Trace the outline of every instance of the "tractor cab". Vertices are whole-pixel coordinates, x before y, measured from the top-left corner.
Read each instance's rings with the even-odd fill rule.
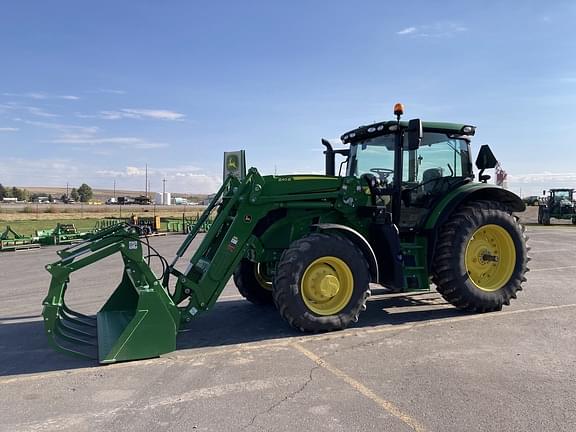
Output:
[[[549,192],[549,201],[550,206],[558,207],[560,211],[563,208],[570,208],[574,207],[574,198],[573,200],[574,189],[551,189]]]
[[[461,185],[472,181],[474,177],[471,160],[470,141],[475,132],[475,127],[471,125],[439,122],[423,122],[419,120],[399,121],[404,109],[401,104],[397,104],[394,111],[397,117],[397,121],[387,121],[359,127],[342,135],[341,140],[344,144],[348,144],[350,148],[333,150],[323,141],[327,147],[326,156],[327,175],[334,174],[329,167],[334,165],[334,154],[340,154],[346,157],[346,175],[360,178],[368,186],[373,197],[373,204],[387,206],[392,213],[394,221],[400,228],[411,228],[418,224],[434,205],[448,193]],[[485,151],[495,161],[487,145]],[[485,164],[480,169],[493,167]]]
[[[574,189],[568,188],[558,188],[554,189],[550,189],[548,197],[539,205],[538,220],[538,224],[550,225],[550,218],[563,219],[571,219],[573,224],[576,224],[576,204],[574,200]]]

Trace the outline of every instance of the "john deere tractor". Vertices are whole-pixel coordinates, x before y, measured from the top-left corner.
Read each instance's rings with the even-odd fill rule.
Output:
[[[539,206],[538,217],[538,224],[549,225],[551,218],[571,220],[573,224],[576,224],[576,203],[574,200],[574,189],[563,188],[561,189],[550,189],[548,195]]]
[[[525,232],[512,213],[526,209],[518,195],[488,184],[484,170],[495,167],[496,161],[488,146],[481,146],[476,162],[479,183],[473,180],[470,143],[476,127],[465,124],[423,122],[419,120],[401,121],[403,106],[395,106],[396,119],[359,127],[341,136],[343,147],[335,148],[325,139],[326,175],[299,175],[263,176],[252,167],[242,180],[229,175],[171,261],[165,263],[162,274],[154,274],[148,264],[150,256],[158,255],[132,225],[113,226],[86,242],[58,252],[62,259],[45,267],[53,275],[43,312],[45,328],[54,347],[80,356],[95,356],[103,363],[154,357],[175,350],[177,332],[198,315],[212,308],[231,276],[245,299],[258,304],[274,304],[289,325],[304,332],[338,331],[357,321],[371,293],[371,283],[382,286],[393,292],[415,292],[431,290],[431,282],[446,300],[463,311],[480,313],[501,310],[522,289],[528,262]],[[115,253],[121,254],[125,269],[116,289],[95,317],[72,311],[63,299],[75,271]],[[183,268],[178,265],[205,220],[214,212],[215,220]],[[336,173],[336,156],[341,160]]]

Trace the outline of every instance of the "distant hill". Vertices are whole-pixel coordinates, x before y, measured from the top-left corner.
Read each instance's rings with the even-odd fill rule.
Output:
[[[50,187],[19,187],[27,190],[31,193],[38,194],[45,196],[51,195],[55,198],[58,198],[66,193],[66,188]],[[114,189],[93,189],[93,200],[105,202],[109,198],[114,196]],[[171,193],[172,197],[181,197],[186,198],[192,201],[200,201],[206,198],[208,195],[198,194]],[[116,196],[129,196],[133,197],[137,196],[144,195],[146,191],[122,190],[116,189]],[[153,200],[155,192],[150,192],[149,195]],[[72,188],[69,188],[69,193],[70,191]]]

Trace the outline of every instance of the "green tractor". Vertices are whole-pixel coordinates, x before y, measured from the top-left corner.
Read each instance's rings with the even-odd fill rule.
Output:
[[[562,188],[550,189],[548,195],[539,206],[538,213],[538,224],[549,225],[551,218],[571,220],[572,224],[576,224],[576,204],[574,200],[574,189]]]
[[[496,311],[509,304],[523,286],[528,261],[525,232],[512,213],[526,209],[521,199],[509,191],[488,184],[484,171],[497,165],[489,146],[482,146],[476,161],[479,183],[474,181],[469,143],[476,130],[471,125],[400,120],[403,108],[399,103],[395,108],[396,120],[376,123],[349,131],[340,138],[345,147],[336,149],[325,139],[326,175],[296,175],[262,176],[252,167],[242,180],[229,175],[169,264],[164,258],[164,272],[156,276],[148,265],[150,246],[129,224],[108,228],[86,242],[58,252],[61,260],[45,267],[53,275],[43,311],[45,327],[51,343],[58,349],[81,356],[92,356],[105,363],[154,357],[175,350],[177,333],[199,314],[212,308],[231,276],[245,299],[258,304],[274,304],[289,325],[306,333],[340,330],[357,321],[371,294],[371,284],[377,284],[393,292],[429,292],[433,281],[438,292],[449,302],[463,311],[478,313]],[[95,317],[72,311],[63,300],[73,272],[115,253],[121,254],[125,269],[117,288]],[[212,225],[191,257],[181,267],[177,266],[210,213],[216,213]],[[336,176],[336,156],[342,159]]]

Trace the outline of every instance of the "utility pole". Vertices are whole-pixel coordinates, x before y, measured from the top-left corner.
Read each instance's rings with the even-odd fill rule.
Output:
[[[148,178],[147,163],[145,166],[145,194],[147,198],[148,196]]]
[[[67,181],[66,190],[66,196],[68,199],[69,193],[69,184]]]
[[[116,182],[114,178],[113,185],[113,196],[115,200],[116,197]]]
[[[162,180],[163,184],[163,190],[161,203],[164,205],[167,205],[166,200],[166,180],[165,178]]]

